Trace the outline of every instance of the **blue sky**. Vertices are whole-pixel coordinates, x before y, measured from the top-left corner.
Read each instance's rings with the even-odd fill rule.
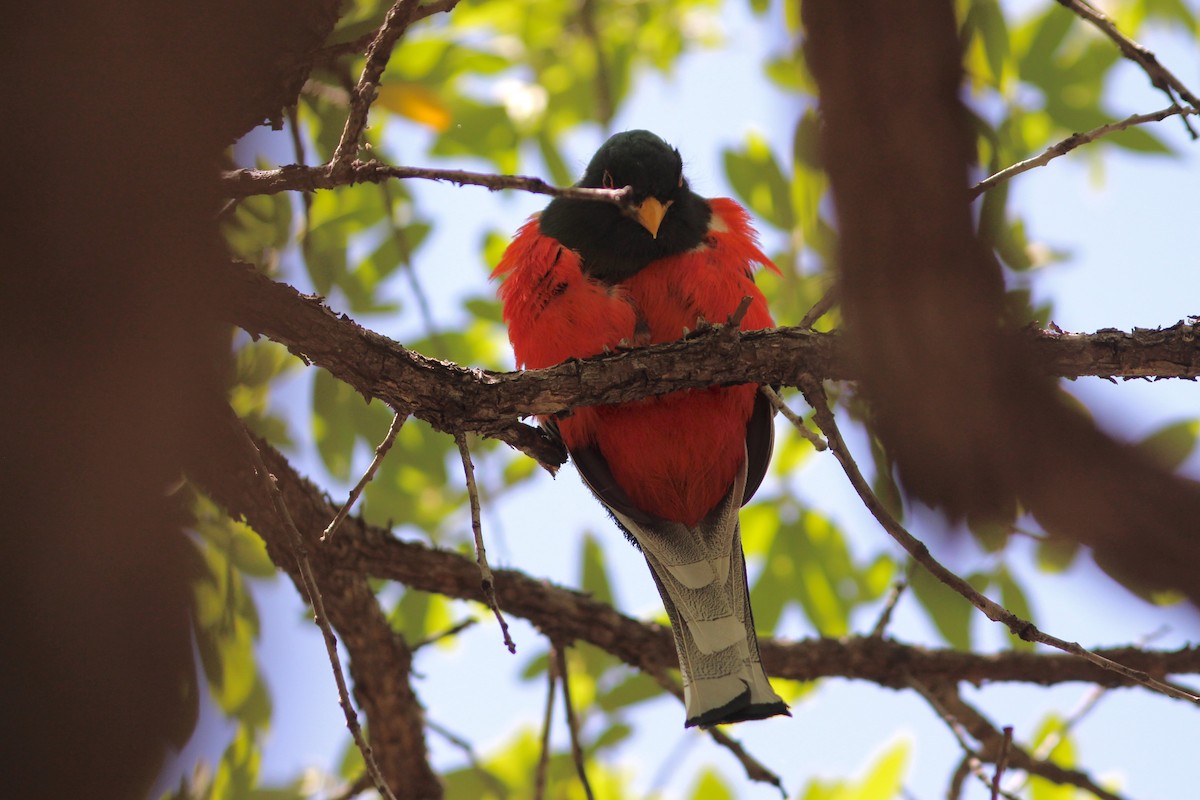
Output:
[[[1134,158],[1109,151],[1101,169],[1087,157],[1068,157],[1014,179],[1013,196],[1035,239],[1071,253],[1069,260],[1037,271],[1029,277],[1036,296],[1055,301],[1054,321],[1066,330],[1166,325],[1200,311],[1200,197],[1200,145],[1190,143],[1177,119],[1154,127],[1181,152],[1180,158]],[[719,153],[754,130],[786,143],[798,111],[793,101],[763,87],[758,61],[782,45],[782,23],[764,26],[735,1],[724,11],[727,47],[687,56],[673,78],[648,77],[617,119],[616,128],[650,127],[682,150],[692,184],[701,194],[728,195]],[[733,732],[795,792],[814,776],[851,776],[900,736],[914,743],[905,783],[917,798],[941,796],[960,751],[949,734],[918,697],[858,683],[831,681],[793,709],[794,717],[740,726]],[[264,780],[292,778],[302,764],[330,769],[347,738],[321,641],[289,583],[278,580],[257,590],[263,617],[263,655],[277,714],[264,752]],[[545,687],[512,678],[543,645],[535,631],[517,620],[513,627],[520,655],[508,656],[489,617],[447,649],[420,655],[418,690],[432,719],[474,742],[484,755],[521,726],[539,726]],[[1130,796],[1169,798],[1191,783],[1200,747],[1197,715],[1179,703],[1124,689],[1107,696],[1077,735],[1082,762],[1102,775],[1116,768]],[[493,566],[512,566],[569,586],[577,581],[581,529],[609,542],[620,537],[569,469],[553,480],[543,476],[484,515]],[[1015,569],[1032,595],[1037,623],[1046,631],[1088,645],[1125,644],[1168,625],[1159,647],[1199,638],[1195,615],[1180,609],[1155,609],[1106,583],[1093,567],[1081,562],[1064,577],[1046,577],[1031,567],[1030,548],[1019,545]],[[481,292],[485,277],[478,249],[484,229],[512,230],[545,198],[421,183],[413,186],[426,216],[476,221],[472,228],[440,225],[415,265],[440,323],[452,326],[461,316],[460,297]],[[639,733],[618,755],[642,792],[652,787],[669,754],[682,752],[682,764],[666,779],[666,797],[686,797],[693,766],[712,765],[736,787],[738,797],[779,797],[773,789],[748,783],[731,757],[695,732],[683,733],[679,704],[664,698],[636,717]],[[1136,440],[1168,421],[1200,415],[1200,385],[1184,382],[1126,383],[1080,380],[1071,387],[1113,434]],[[832,458],[812,457],[788,481],[800,498],[850,531],[856,556],[896,549],[865,512]],[[1072,684],[1051,690],[1004,686],[969,692],[1000,724],[1016,724],[1018,738],[1029,735],[1045,710],[1070,711],[1088,687]],[[607,549],[619,609],[636,616],[656,615],[660,605],[641,558],[630,547]],[[1195,42],[1150,31],[1142,40],[1193,89],[1200,87],[1200,63]],[[1135,69],[1122,66],[1112,84],[1110,106],[1121,116],[1167,105]],[[935,644],[938,639],[914,603],[900,604],[893,633],[908,642]],[[275,399],[282,410],[307,400],[309,374],[297,373]],[[968,572],[989,558],[966,546],[937,552],[952,566]],[[569,139],[569,160],[581,168],[602,138],[596,131]],[[419,327],[410,319],[360,320],[401,341]],[[429,738],[438,768],[460,765],[462,754],[432,733]],[[1006,646],[1006,636],[980,616],[974,630],[990,650]],[[285,135],[254,135],[255,148],[290,153]],[[296,466],[332,487],[309,447]],[[813,632],[793,614],[785,619],[784,634],[801,638]],[[857,619],[859,631],[873,620]],[[206,714],[205,726],[221,724]],[[522,171],[538,172],[533,160]]]

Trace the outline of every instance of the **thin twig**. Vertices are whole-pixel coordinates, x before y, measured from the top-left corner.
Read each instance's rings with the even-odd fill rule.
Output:
[[[376,37],[377,31],[371,31],[350,41],[338,43],[321,49],[315,55],[313,61],[314,65],[327,65],[332,63],[342,56],[362,54]],[[442,12],[450,12],[461,0],[434,0],[416,7],[410,24]]]
[[[295,163],[302,165],[307,163],[307,158],[302,133],[300,129],[298,117],[298,105],[292,105],[287,110],[288,126],[292,141]],[[302,232],[302,241],[308,241],[311,225],[312,194],[305,192],[301,194],[303,209]]]
[[[701,729],[706,733],[718,744],[728,750],[742,765],[748,778],[754,781],[769,784],[777,788],[786,799],[787,794],[780,777],[767,768],[745,749],[738,741],[733,739],[715,726]],[[674,696],[682,703],[684,699],[682,688],[661,671],[648,671],[651,677],[666,691]]]
[[[479,496],[474,474],[474,470],[464,433],[455,433],[455,440],[461,457],[470,504],[471,521],[476,549],[476,560],[481,574],[481,585],[487,602],[494,614],[501,628],[505,645],[510,653],[516,654],[516,646],[510,635],[508,626],[502,614],[495,594],[494,575],[488,564],[482,534]]]
[[[384,20],[367,50],[365,63],[360,77],[350,97],[350,109],[339,141],[330,162],[331,168],[336,171],[341,165],[349,163],[357,153],[362,135],[367,123],[370,108],[375,99],[379,82],[387,65],[394,47],[414,19],[419,0],[397,0],[386,13]]]
[[[329,800],[351,800],[355,797],[364,792],[372,786],[372,779],[369,773],[364,772],[345,788],[341,793],[331,796]]]
[[[314,620],[322,633],[345,719],[375,787],[386,800],[396,800],[374,759],[372,748],[366,740],[358,721],[357,715],[349,699],[349,694],[337,652],[337,642],[327,617],[322,597],[312,569],[304,539],[292,518],[273,475],[268,470],[254,439],[240,420],[237,425],[252,461],[253,466],[269,496],[280,521],[290,536],[302,584],[314,613]]]
[[[753,298],[749,295],[744,295],[735,310],[728,318],[726,322],[726,327],[737,330],[753,302]]]
[[[978,754],[981,759],[996,764],[1000,763],[1001,753],[1005,748],[1005,735],[994,724],[975,708],[962,699],[953,684],[937,684],[926,691],[936,699],[940,714],[948,714],[957,720],[982,747]],[[1120,796],[1101,787],[1084,772],[1064,767],[1047,760],[1038,759],[1010,740],[1007,745],[1009,766],[1038,776],[1057,784],[1075,786],[1105,800],[1123,800]],[[992,782],[984,775],[984,783],[990,791]],[[1000,791],[1003,797],[1014,797],[1011,793]]]
[[[552,649],[551,653],[557,663],[560,681],[562,686],[564,702],[570,737],[571,752],[578,776],[587,800],[594,800],[593,792],[587,777],[583,752],[579,738],[579,727],[570,693],[569,675],[565,654],[565,648],[556,644]]]
[[[476,754],[470,742],[454,733],[435,721],[426,719],[426,726],[463,752],[473,770],[477,772],[482,780],[489,785],[497,797],[504,797],[507,793],[505,784],[483,765]]]
[[[1179,115],[1183,116],[1200,114],[1200,109],[1183,107],[1177,104],[1159,111],[1143,114],[1136,114],[1117,122],[1108,123],[1085,133],[1076,133],[1049,147],[1039,155],[1014,164],[999,171],[981,181],[970,188],[968,196],[972,199],[1019,174],[1041,167],[1081,146],[1092,142],[1108,134],[1141,124],[1160,121],[1170,116]]]
[[[839,296],[837,284],[833,284],[809,310],[800,321],[796,327],[812,329],[816,322],[835,306],[838,301]]]
[[[991,782],[983,770],[984,757],[971,742],[972,735],[953,711],[943,702],[943,698],[929,687],[906,674],[906,681],[927,703],[930,707],[946,725],[956,740],[965,755],[952,777],[948,797],[953,798],[961,795],[962,785],[967,774],[973,775],[985,787],[991,789]],[[1000,796],[1008,800],[1020,800],[1013,795],[1001,792]]]
[[[991,800],[999,800],[1001,793],[1000,782],[1008,763],[1009,753],[1012,746],[1013,732],[1013,728],[1010,724],[1002,729],[1003,735],[1003,740],[1000,752],[995,763],[995,768],[992,780],[991,789]]]
[[[794,426],[804,439],[810,442],[818,452],[826,450],[828,446],[822,438],[805,424],[802,418],[793,411],[782,399],[778,393],[770,385],[762,385],[759,390],[785,418]]]
[[[674,775],[683,765],[688,754],[701,739],[697,736],[691,735],[691,731],[685,729],[684,735],[680,737],[675,745],[661,760],[658,767],[650,781],[646,796],[652,798],[662,796],[665,788]]]
[[[214,218],[216,222],[223,222],[230,217],[240,203],[242,198],[234,197],[225,202],[218,211]]]
[[[883,608],[870,634],[870,638],[882,638],[890,622],[897,605],[909,585],[914,562],[910,558],[906,565],[904,574],[892,584],[890,591]]]
[[[884,529],[919,563],[939,580],[965,598],[990,619],[1008,627],[1012,633],[1023,640],[1041,643],[1080,657],[1096,665],[1170,697],[1200,704],[1200,696],[1154,678],[1145,672],[1122,665],[1090,651],[1075,642],[1068,642],[1041,631],[1033,623],[1018,616],[974,589],[970,584],[933,558],[926,545],[914,537],[887,511],[862,475],[842,438],[825,396],[824,388],[819,382],[803,376],[800,380],[802,390],[815,415],[815,421],[825,434],[831,449],[864,504]]]
[[[1137,64],[1148,76],[1153,86],[1164,92],[1174,104],[1176,93],[1194,108],[1200,108],[1200,101],[1183,83],[1161,64],[1153,53],[1118,31],[1112,20],[1085,0],[1056,0],[1062,5],[1095,26],[1118,46],[1123,56]],[[1197,138],[1195,131],[1188,125],[1185,118],[1185,125],[1193,139]]]
[[[410,645],[409,650],[414,653],[422,648],[457,635],[475,624],[476,620],[472,618],[467,618],[447,629],[435,634],[432,634]]]
[[[535,774],[535,787],[534,800],[543,800],[545,791],[550,755],[550,740],[552,725],[554,704],[558,679],[558,662],[556,654],[556,646],[551,642],[548,658],[547,681],[547,696],[544,711],[542,728],[541,747],[538,764]]]
[[[555,186],[538,177],[484,173],[461,170],[387,165],[376,160],[352,160],[341,165],[336,172],[329,166],[288,165],[272,170],[242,169],[223,172],[219,181],[225,196],[238,198],[255,195],[274,194],[286,191],[314,191],[332,189],[360,183],[379,183],[390,180],[418,179],[449,182],[461,186],[468,185],[479,186],[493,191],[516,190],[562,198],[608,202],[621,205],[627,202],[632,190],[628,187],[614,189]]]
[[[350,492],[347,500],[321,535],[320,542],[324,543],[330,540],[361,495],[367,484],[372,480],[380,465],[382,460],[392,445],[399,431],[409,415],[396,412],[385,437],[375,449],[374,456],[371,462],[357,483]]]
[[[385,217],[388,221],[392,236],[400,255],[400,260],[416,301],[419,314],[426,330],[426,334],[433,346],[432,356],[445,359],[449,353],[436,327],[433,316],[429,299],[416,273],[412,258],[412,253],[408,238],[403,228],[395,219],[393,210],[394,200],[390,184],[386,182],[379,184],[385,207]]]

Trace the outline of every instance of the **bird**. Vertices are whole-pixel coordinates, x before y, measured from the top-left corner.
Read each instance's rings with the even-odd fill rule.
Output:
[[[679,391],[622,404],[581,407],[564,416],[539,419],[544,427],[563,442],[583,481],[645,558],[669,618],[682,676],[686,727],[706,727],[791,714],[764,672],[755,631],[740,535],[739,511],[763,481],[772,450],[774,409],[755,383]],[[740,309],[742,331],[775,327],[764,297],[753,281],[756,265],[779,271],[761,250],[748,212],[730,198],[706,199],[691,190],[679,151],[649,130],[629,130],[608,137],[589,162],[577,187],[617,189],[630,187],[623,204],[558,196],[516,232],[493,273],[517,366],[534,370],[619,349],[677,340],[708,325],[729,322]]]

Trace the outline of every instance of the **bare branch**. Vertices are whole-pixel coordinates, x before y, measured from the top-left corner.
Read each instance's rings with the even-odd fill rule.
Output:
[[[372,31],[353,40],[328,46],[318,51],[314,58],[314,64],[331,64],[342,56],[363,54],[377,35],[377,31]],[[435,0],[418,6],[414,12],[411,22],[416,22],[439,13],[448,12],[458,5],[461,0]]]
[[[550,651],[550,656],[554,659],[557,666],[558,676],[562,686],[566,718],[568,723],[570,743],[572,756],[580,782],[587,800],[593,800],[594,796],[587,776],[584,756],[579,737],[579,727],[570,693],[569,674],[564,647],[555,644]]]
[[[558,663],[555,657],[555,648],[552,642],[548,658],[547,679],[547,696],[544,708],[540,754],[535,776],[535,789],[534,796],[535,800],[542,800],[545,795],[546,781],[550,756],[550,741],[553,719],[553,711],[558,675]]]
[[[1009,753],[1012,746],[1013,730],[1013,726],[1005,726],[1002,731],[1003,733],[1003,740],[1000,753],[995,763],[995,768],[992,780],[991,789],[991,800],[999,800],[1001,793],[1000,782],[1008,763]]]
[[[1105,658],[1084,648],[1077,643],[1066,641],[1042,632],[1030,621],[1023,619],[979,592],[963,579],[934,559],[925,544],[913,537],[886,509],[873,492],[849,452],[826,400],[823,387],[815,381],[802,381],[802,388],[809,403],[814,409],[816,421],[826,435],[831,449],[864,504],[884,529],[922,566],[943,583],[966,599],[990,619],[1006,626],[1013,634],[1026,641],[1038,642],[1080,657],[1170,697],[1200,705],[1200,696],[1163,682],[1143,672]]]
[[[480,505],[478,491],[474,475],[474,469],[464,434],[457,433],[455,440],[463,465],[470,506],[471,523],[476,549],[476,559],[480,574],[481,584],[488,605],[495,616],[501,628],[505,645],[510,653],[516,654],[516,646],[511,637],[508,626],[502,614],[496,597],[494,585],[494,575],[487,561],[486,550],[483,539],[480,517]]]
[[[979,685],[1013,681],[1048,686],[1071,681],[1083,681],[1106,687],[1131,686],[1135,681],[1069,655],[1041,652],[1011,651],[986,655],[945,649],[926,649],[886,639],[859,637],[782,642],[763,637],[760,643],[764,667],[775,677],[805,681],[834,676],[869,681],[890,688],[904,688],[906,674],[927,683],[964,682]],[[656,624],[639,622],[588,596],[512,570],[495,570],[495,592],[508,613],[528,620],[553,641],[584,641],[651,675],[678,666],[670,630]],[[361,518],[348,517],[340,534],[313,555],[331,575],[358,575],[396,581],[415,589],[483,603],[477,563],[462,555],[396,539],[388,530],[368,525]],[[258,483],[251,465],[236,460],[237,450],[210,466],[198,463],[189,467],[212,498],[233,515],[243,517],[266,541],[276,564],[288,566],[287,535],[268,501],[252,490]],[[336,512],[320,489],[297,475],[277,450],[258,444],[299,526],[316,531]],[[1200,645],[1167,652],[1129,647],[1097,651],[1104,657],[1160,677],[1175,674],[1200,674]],[[348,647],[362,636],[348,637]],[[329,612],[340,608],[341,597]]]
[[[341,136],[330,163],[331,170],[336,171],[354,159],[366,124],[370,108],[376,97],[376,91],[394,47],[415,18],[418,0],[397,0],[388,11],[383,22],[367,50],[366,61],[361,75],[350,97],[350,109]]]
[[[791,423],[804,439],[811,443],[818,452],[825,451],[829,447],[824,440],[804,423],[803,419],[788,406],[771,386],[765,384],[760,387],[760,391],[770,401],[774,408],[778,411]]]
[[[374,786],[386,800],[396,800],[374,759],[372,748],[365,738],[350,699],[337,651],[337,643],[325,611],[323,599],[312,570],[303,536],[296,526],[274,478],[268,470],[257,445],[244,426],[239,425],[246,451],[267,493],[272,499],[281,527],[290,534],[290,542],[308,600],[314,612],[314,620],[321,631],[336,684],[340,705],[344,713],[346,723],[361,754]]]
[[[233,265],[218,271],[214,307],[221,317],[256,335],[266,335],[355,388],[359,393],[405,409],[446,433],[472,430],[509,443],[550,466],[565,461],[564,449],[539,431],[515,421],[520,416],[557,414],[582,405],[625,402],[681,389],[750,382],[795,386],[801,373],[839,380],[855,378],[842,336],[792,328],[741,332],[735,338],[723,334],[720,326],[687,339],[570,362],[549,369],[507,373],[470,369],[421,356],[329,309],[320,298],[303,296],[291,287],[274,281],[245,266]],[[1088,375],[1130,377],[1200,377],[1200,339],[1195,321],[1189,320],[1164,329],[1103,330],[1091,335],[1031,330],[1024,334],[1044,372],[1069,377]]]
[[[953,718],[980,744],[979,756],[982,760],[995,764],[999,763],[1003,753],[1007,751],[1007,759],[1010,767],[1028,772],[1058,784],[1074,786],[1083,789],[1104,800],[1124,800],[1120,796],[1101,787],[1087,774],[1079,770],[1062,767],[1050,761],[1037,759],[1015,743],[974,707],[964,701],[952,685],[942,685],[927,688],[926,699],[935,698],[941,713]],[[985,778],[984,782],[990,790],[993,784]],[[1001,792],[1001,796],[1009,797],[1013,796]]]
[[[371,462],[360,479],[350,492],[347,500],[342,506],[334,518],[321,534],[320,541],[323,543],[332,537],[353,506],[357,501],[365,487],[373,478],[383,458],[391,447],[397,434],[408,416],[397,411],[385,437],[376,448]]]
[[[744,748],[741,743],[729,736],[720,727],[709,727],[701,729],[715,742],[729,751],[741,764],[748,778],[755,782],[766,783],[776,787],[786,799],[786,791],[779,776],[766,767]],[[685,700],[681,687],[663,672],[659,670],[650,673],[660,687],[677,698],[682,704]]]
[[[461,186],[470,185],[484,187],[491,191],[516,190],[556,197],[623,204],[629,197],[630,187],[614,189],[572,187],[557,187],[537,177],[483,173],[461,170],[387,165],[376,160],[364,161],[353,159],[338,166],[336,170],[329,165],[312,167],[300,165],[288,165],[273,170],[239,169],[222,173],[220,183],[225,196],[232,198],[275,194],[286,191],[310,192],[337,188],[360,183],[380,183],[395,179],[417,179],[448,182]]]
[[[896,606],[910,583],[914,563],[910,558],[906,564],[904,575],[893,583],[883,608],[870,634],[871,638],[882,638],[890,622]]]
[[[799,322],[797,327],[811,329],[815,323],[837,304],[838,300],[838,292],[837,285],[833,284],[809,310]]]
[[[969,197],[973,199],[1017,175],[1045,165],[1056,158],[1064,155],[1081,146],[1092,142],[1108,134],[1138,125],[1162,120],[1170,116],[1179,115],[1183,116],[1200,114],[1200,109],[1182,107],[1176,104],[1162,110],[1145,114],[1135,114],[1120,121],[1106,124],[1084,133],[1075,133],[1063,140],[1049,147],[1039,155],[1014,164],[991,175],[970,188]]]
[[[1062,5],[1092,24],[1117,45],[1124,57],[1139,65],[1147,75],[1153,86],[1164,92],[1174,105],[1176,93],[1194,108],[1200,108],[1200,101],[1185,85],[1160,63],[1153,53],[1120,32],[1109,18],[1085,0],[1056,0]],[[1194,140],[1197,134],[1188,126]]]

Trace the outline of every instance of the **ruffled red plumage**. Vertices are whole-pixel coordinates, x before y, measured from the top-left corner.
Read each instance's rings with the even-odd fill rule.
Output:
[[[712,199],[709,231],[699,247],[655,261],[621,283],[610,287],[583,274],[579,256],[540,231],[536,217],[521,228],[493,274],[506,277],[499,291],[517,363],[528,368],[548,367],[574,357],[588,357],[618,346],[672,341],[706,323],[725,323],[747,295],[752,301],[739,326],[744,330],[767,328],[774,324],[751,274],[756,264],[776,269],[759,248],[747,212],[730,199]],[[639,509],[664,519],[694,525],[726,495],[744,458],[746,426],[754,407],[756,386],[747,385],[683,391],[618,406],[584,407],[558,422],[567,449],[597,446],[611,469],[614,478]]]

